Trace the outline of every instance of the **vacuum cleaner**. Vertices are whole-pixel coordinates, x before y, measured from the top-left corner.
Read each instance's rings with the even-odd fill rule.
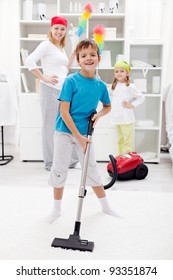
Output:
[[[83,251],[88,251],[92,252],[94,248],[94,242],[86,240],[87,239],[81,239],[79,234],[80,234],[81,221],[81,217],[83,202],[83,200],[86,194],[86,190],[85,187],[86,183],[86,179],[88,164],[90,149],[90,145],[88,142],[84,158],[80,185],[78,197],[78,205],[76,219],[74,227],[74,231],[73,234],[70,234],[68,239],[60,238],[55,238],[50,246],[55,247],[59,247],[63,249],[69,249]],[[91,140],[93,131],[93,129],[94,131],[92,118],[96,112],[93,112],[89,118],[88,134],[87,138]],[[113,168],[117,167],[116,166],[114,157],[110,154],[110,159],[112,163]],[[114,183],[115,181],[115,177],[113,176],[111,181],[107,186],[106,188],[110,188]],[[113,169],[114,170],[113,172],[117,171]]]
[[[130,152],[126,154],[119,155],[116,157],[115,158],[115,166],[112,165],[112,162],[109,162],[107,166],[107,171],[110,176],[113,177],[114,177],[115,182],[117,180],[125,180],[136,179],[141,180],[145,178],[147,176],[148,172],[148,168],[143,162],[143,160],[140,155],[136,152]]]

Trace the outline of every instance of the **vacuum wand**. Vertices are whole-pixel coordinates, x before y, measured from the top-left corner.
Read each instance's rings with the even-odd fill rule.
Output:
[[[52,243],[51,247],[59,247],[64,249],[68,249],[84,251],[88,251],[92,252],[94,247],[94,242],[83,239],[81,239],[79,234],[80,230],[81,222],[81,217],[83,202],[83,200],[86,194],[86,188],[85,190],[87,171],[88,167],[88,163],[90,151],[90,143],[87,143],[86,151],[85,152],[82,170],[81,180],[80,185],[78,199],[79,197],[78,203],[76,219],[74,227],[74,233],[70,235],[68,239],[59,238],[55,238]],[[91,141],[93,130],[94,130],[93,125],[94,122],[92,120],[93,117],[96,112],[95,112],[90,115],[89,119],[88,130],[88,139],[90,139]]]
[[[79,197],[78,204],[78,208],[77,212],[76,221],[79,222],[81,221],[81,217],[83,202],[84,197],[86,194],[86,190],[85,188],[86,184],[86,180],[88,165],[89,156],[90,152],[90,145],[88,142],[87,145],[85,153],[83,165],[81,179],[79,192],[78,199]],[[94,113],[92,113],[89,118],[89,122],[88,131],[87,136],[88,134],[88,139],[92,140],[92,134],[94,129],[93,127],[93,123],[92,119],[94,115]]]

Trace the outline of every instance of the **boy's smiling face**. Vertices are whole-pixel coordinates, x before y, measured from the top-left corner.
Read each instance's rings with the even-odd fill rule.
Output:
[[[91,46],[87,47],[89,48],[83,48],[80,50],[79,57],[79,62],[78,60],[80,67],[81,65],[82,70],[86,72],[93,72],[97,66],[100,60],[100,57],[98,56],[97,49],[96,49]]]

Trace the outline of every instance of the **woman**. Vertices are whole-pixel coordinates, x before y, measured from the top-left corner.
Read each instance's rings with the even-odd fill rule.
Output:
[[[38,47],[32,52],[26,60],[25,64],[28,69],[40,80],[40,100],[42,115],[43,122],[42,127],[42,134],[43,156],[44,161],[46,170],[50,170],[52,165],[53,157],[53,137],[56,117],[59,110],[59,101],[57,100],[65,78],[70,68],[74,58],[73,53],[69,59],[64,51],[67,26],[67,20],[62,17],[56,16],[51,19],[51,24],[49,34],[48,36],[49,40],[44,41],[40,43]],[[77,155],[74,149],[73,158],[70,167],[74,167],[78,161]],[[40,59],[41,61],[42,71],[39,70],[37,63]]]

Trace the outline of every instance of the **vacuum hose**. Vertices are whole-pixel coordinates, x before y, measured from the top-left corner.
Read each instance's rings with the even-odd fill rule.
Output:
[[[104,189],[106,190],[113,186],[114,183],[116,182],[118,175],[116,163],[116,161],[113,155],[109,155],[110,160],[113,168],[112,180],[106,185],[104,185]]]

